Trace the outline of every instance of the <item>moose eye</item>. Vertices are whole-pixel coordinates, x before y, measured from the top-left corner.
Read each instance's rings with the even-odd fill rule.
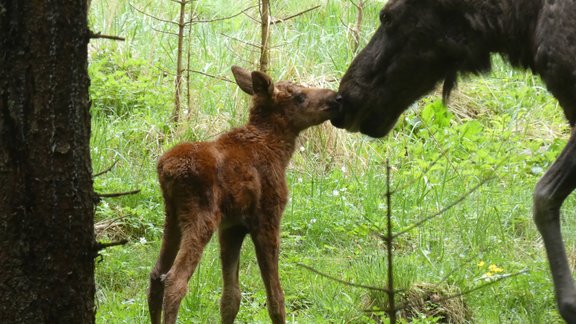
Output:
[[[380,13],[380,19],[381,25],[385,27],[389,27],[391,25],[392,21],[391,15],[387,12],[383,10]]]
[[[305,100],[305,96],[301,93],[297,93],[299,94],[295,94],[293,97],[294,102],[296,102],[298,104],[302,104]]]

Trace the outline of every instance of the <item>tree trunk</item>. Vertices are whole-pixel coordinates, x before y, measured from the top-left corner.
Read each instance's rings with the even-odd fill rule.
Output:
[[[94,220],[94,199],[89,145],[90,133],[87,63],[87,44],[89,40],[86,0],[0,0],[0,323],[94,323],[94,265],[95,241],[93,228]]]
[[[270,0],[260,0],[260,5],[261,27],[261,46],[260,65],[259,70],[263,72],[268,72],[269,60],[270,59],[269,55],[270,21]]]
[[[182,0],[179,2],[180,6],[180,13],[178,27],[178,36],[177,59],[176,73],[175,84],[175,104],[172,115],[171,119],[174,123],[178,123],[181,109],[182,87],[183,63],[182,65],[183,55],[183,49],[184,33],[186,25],[185,17],[185,13],[187,1],[186,0]]]

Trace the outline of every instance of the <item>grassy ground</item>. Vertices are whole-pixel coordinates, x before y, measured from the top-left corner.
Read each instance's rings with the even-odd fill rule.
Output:
[[[289,323],[376,323],[385,317],[379,311],[387,300],[381,293],[343,285],[304,269],[301,264],[346,281],[383,287],[387,272],[385,250],[379,235],[385,226],[385,164],[390,160],[393,190],[392,211],[395,231],[407,229],[415,222],[448,206],[489,177],[494,177],[460,203],[429,222],[400,236],[395,243],[395,278],[399,288],[430,284],[466,291],[488,282],[490,278],[528,271],[463,297],[470,323],[561,323],[556,310],[542,243],[531,220],[531,190],[566,142],[568,131],[559,108],[538,79],[524,72],[513,71],[496,57],[491,75],[462,80],[447,110],[434,94],[421,100],[405,113],[394,131],[385,139],[376,140],[323,125],[304,133],[288,171],[291,199],[284,216],[280,267]],[[178,127],[168,123],[173,101],[172,88],[176,39],[172,35],[156,31],[174,32],[173,27],[138,12],[133,7],[169,20],[177,18],[177,5],[169,2],[103,0],[92,3],[91,16],[92,30],[127,37],[125,42],[94,40],[90,47],[91,94],[93,103],[92,154],[95,172],[118,161],[111,171],[95,179],[98,192],[113,192],[142,189],[138,195],[106,200],[97,209],[99,240],[130,239],[126,246],[107,249],[97,267],[98,323],[147,323],[146,292],[149,272],[158,253],[163,221],[163,209],[155,174],[156,158],[174,143],[186,140],[209,140],[228,129],[246,121],[247,99],[233,84],[194,73],[191,78],[191,104]],[[348,1],[273,1],[272,16],[284,17],[321,3],[319,9],[272,27],[271,73],[275,79],[289,79],[334,89],[355,54],[347,26],[353,26],[356,10]],[[229,67],[234,64],[254,69],[259,55],[246,42],[258,43],[259,27],[245,14],[233,19],[193,25],[191,37],[191,69],[230,78]],[[219,321],[218,303],[221,287],[217,242],[210,242],[198,269],[190,281],[188,294],[180,309],[182,323],[214,323]],[[240,273],[243,298],[237,323],[268,323],[264,291],[250,240],[244,244]],[[197,12],[203,20],[232,15],[251,5],[252,1],[195,1]],[[564,207],[564,225],[569,256],[575,257],[574,198],[569,198]],[[363,45],[374,31],[382,1],[369,1],[366,8],[362,36]],[[434,323],[440,319],[424,311],[415,322]],[[256,17],[257,8],[247,12]]]

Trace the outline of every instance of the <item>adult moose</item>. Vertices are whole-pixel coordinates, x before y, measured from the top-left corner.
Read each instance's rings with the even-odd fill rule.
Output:
[[[570,125],[575,126],[576,119],[576,0],[389,0],[380,13],[380,25],[370,41],[354,60],[342,79],[339,90],[343,113],[331,120],[333,125],[352,131],[358,131],[374,137],[382,137],[389,132],[401,114],[409,105],[443,81],[443,98],[447,99],[456,82],[458,74],[487,72],[491,69],[490,53],[499,53],[515,67],[529,68],[543,79],[549,90],[558,100]],[[536,186],[534,194],[534,220],[543,238],[552,274],[559,311],[567,323],[576,323],[576,293],[561,234],[559,220],[561,204],[576,187],[576,132],[573,131],[566,147]]]

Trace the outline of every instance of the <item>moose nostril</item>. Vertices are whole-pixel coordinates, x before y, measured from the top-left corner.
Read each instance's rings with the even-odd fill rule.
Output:
[[[343,99],[343,98],[339,93],[336,97],[336,101],[337,103],[341,103]]]

